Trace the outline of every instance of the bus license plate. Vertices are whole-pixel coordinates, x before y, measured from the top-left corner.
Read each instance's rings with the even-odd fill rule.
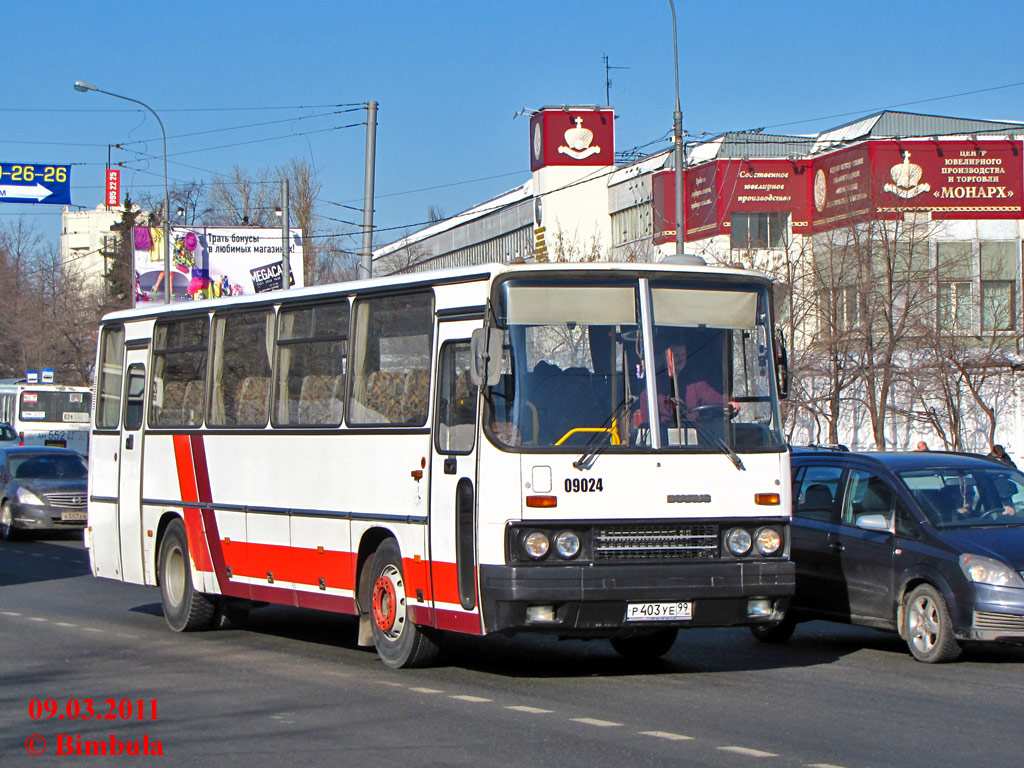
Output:
[[[87,521],[87,511],[62,511],[61,516],[61,520],[66,522],[75,521]]]
[[[668,603],[627,603],[626,622],[661,621],[669,620],[676,621],[683,621],[692,620],[693,602],[672,602]]]

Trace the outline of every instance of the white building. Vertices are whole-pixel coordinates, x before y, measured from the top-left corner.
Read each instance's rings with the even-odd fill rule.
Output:
[[[91,210],[73,210],[66,206],[62,209],[62,228],[60,240],[60,252],[62,268],[67,272],[80,276],[84,290],[100,289],[107,270],[107,261],[104,254],[114,249],[117,235],[110,227],[121,219],[120,209],[100,205]]]

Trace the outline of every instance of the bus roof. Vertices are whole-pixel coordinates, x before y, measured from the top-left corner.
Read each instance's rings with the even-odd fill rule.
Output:
[[[507,264],[492,263],[468,267],[458,267],[292,289],[284,297],[280,290],[258,294],[202,300],[201,305],[211,311],[221,308],[251,304],[276,303],[284,298],[300,301],[307,298],[359,292],[377,292],[396,288],[484,281],[509,273],[538,274],[557,272],[580,272],[667,273],[709,276],[727,276],[733,279],[742,278],[758,282],[769,282],[770,278],[762,272],[728,267],[682,265],[674,263],[620,262],[558,262],[552,263]],[[112,312],[101,319],[103,323],[158,315],[196,306],[191,302],[177,302],[169,304],[154,303],[144,306]]]

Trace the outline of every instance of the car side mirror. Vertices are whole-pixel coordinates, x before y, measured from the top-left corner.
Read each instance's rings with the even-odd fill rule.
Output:
[[[889,531],[889,521],[886,515],[880,514],[865,514],[857,517],[855,523],[857,527],[865,530],[885,532]]]

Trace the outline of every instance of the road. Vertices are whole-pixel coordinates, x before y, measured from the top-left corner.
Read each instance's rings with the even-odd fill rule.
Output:
[[[917,664],[894,635],[818,622],[801,626],[786,646],[761,646],[742,628],[683,632],[670,654],[660,662],[638,665],[621,660],[605,642],[560,641],[540,637],[451,638],[442,665],[427,670],[390,670],[372,652],[355,647],[355,624],[349,618],[275,606],[252,613],[248,628],[179,635],[166,629],[156,589],[91,578],[82,542],[71,540],[0,541],[0,766],[68,765],[89,758],[74,753],[91,741],[147,744],[176,766],[536,766],[820,766],[865,767],[1020,766],[1024,648],[982,646],[970,648],[960,662],[948,665]],[[87,698],[102,716],[127,699],[133,717],[89,720],[69,716],[85,710]],[[32,700],[44,708],[52,698],[55,717],[33,719]],[[128,758],[135,765],[161,758]]]

